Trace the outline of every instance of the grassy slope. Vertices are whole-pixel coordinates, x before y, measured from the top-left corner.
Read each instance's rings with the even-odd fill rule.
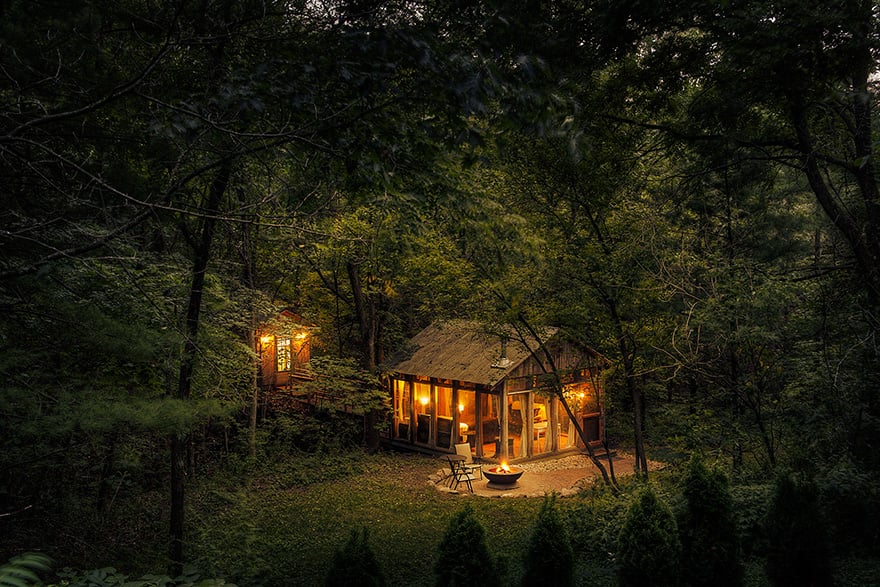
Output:
[[[542,500],[536,499],[489,499],[437,492],[428,482],[428,476],[442,465],[438,458],[414,454],[309,458],[296,458],[247,476],[236,475],[232,488],[219,492],[216,478],[195,493],[191,499],[192,549],[200,567],[209,574],[230,576],[243,584],[321,585],[335,550],[345,542],[351,530],[366,525],[370,531],[370,542],[392,586],[434,585],[433,566],[438,545],[449,519],[467,503],[473,503],[478,518],[484,526],[491,553],[506,560],[507,584],[518,584],[521,558]],[[616,502],[606,497],[561,500],[560,505],[571,529],[581,524],[580,535],[605,536],[595,532],[599,526],[607,526],[604,544],[592,544],[588,555],[581,551],[577,574],[578,584],[599,587],[616,585],[613,564],[607,554],[626,500]],[[878,561],[872,559],[838,560],[837,585],[848,586],[880,584],[866,578],[878,576]],[[767,586],[761,559],[749,559],[745,561],[747,587]]]
[[[392,585],[432,585],[435,552],[450,517],[469,501],[479,500],[477,515],[487,532],[487,541],[492,552],[510,559],[515,572],[533,521],[540,506],[540,500],[512,499],[484,499],[438,492],[428,484],[428,475],[441,466],[438,459],[419,455],[363,456],[363,472],[306,485],[286,483],[284,473],[268,473],[251,479],[247,486],[222,493],[206,487],[195,497],[192,543],[204,569],[210,572],[267,584],[314,585],[321,583],[335,550],[344,543],[352,529],[366,526],[370,529],[371,544]],[[310,460],[307,466],[320,469],[339,467],[340,463],[325,464]]]
[[[441,493],[429,485],[428,476],[441,466],[439,458],[413,454],[362,455],[356,451],[340,456],[295,455],[273,463],[248,464],[229,462],[222,473],[193,479],[188,492],[188,556],[205,576],[225,576],[247,587],[259,585],[321,585],[335,550],[344,544],[351,530],[367,525],[374,550],[392,586],[433,585],[433,566],[438,545],[449,519],[467,503],[473,503],[493,554],[507,559],[507,584],[518,584],[521,560],[541,499],[490,499]],[[92,515],[83,510],[74,516],[33,517],[15,527],[9,526],[0,543],[7,557],[23,550],[41,550],[56,559],[57,569],[67,565],[82,569],[113,566],[132,577],[163,571],[167,534],[166,493],[157,491],[117,500],[110,514]],[[577,575],[579,585],[612,587],[616,584],[611,553],[627,501],[599,491],[585,497],[559,500],[580,560]],[[880,585],[880,558],[851,558],[837,561],[836,584],[845,587]],[[746,536],[755,534],[751,525],[760,521],[769,492],[741,486],[734,497]],[[766,587],[761,559],[746,560],[746,587]],[[673,493],[677,492],[675,477],[664,474],[653,477]]]

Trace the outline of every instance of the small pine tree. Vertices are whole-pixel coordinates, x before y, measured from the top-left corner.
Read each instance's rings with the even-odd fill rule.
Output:
[[[641,495],[629,508],[618,541],[618,577],[620,587],[668,586],[677,584],[680,552],[680,546],[675,518],[670,508],[658,498],[649,487]]]
[[[434,568],[437,587],[456,587],[476,585],[484,585],[492,587],[498,587],[501,583],[494,561],[485,542],[485,531],[474,515],[474,509],[469,504],[451,519],[439,546],[439,555]]]
[[[549,586],[556,587],[567,587],[573,585],[574,555],[558,510],[555,503],[556,495],[552,494],[545,497],[530,539],[525,559],[525,570],[522,581],[523,587]]]
[[[693,458],[689,463],[684,483],[685,507],[678,519],[679,535],[682,547],[681,574],[683,584],[698,587],[736,587],[742,584],[742,569],[739,559],[738,541],[731,497],[726,476],[720,471],[710,471],[699,458]]]
[[[777,480],[775,493],[766,517],[766,533],[768,540],[768,549],[766,565],[767,575],[772,584],[780,587],[794,585],[805,587],[824,587],[832,584],[831,560],[825,524],[822,520],[817,488],[812,482],[782,474]]]
[[[374,587],[384,585],[385,579],[377,559],[369,544],[368,528],[363,527],[360,532],[353,530],[347,542],[341,550],[337,549],[325,582],[327,587]]]

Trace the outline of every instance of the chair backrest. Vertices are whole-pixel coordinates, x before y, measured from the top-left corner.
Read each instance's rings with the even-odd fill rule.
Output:
[[[466,457],[465,463],[473,463],[471,449],[469,443],[459,443],[455,445],[455,449],[457,454],[461,455]]]

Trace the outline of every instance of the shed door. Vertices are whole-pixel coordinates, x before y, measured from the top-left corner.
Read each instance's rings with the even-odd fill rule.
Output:
[[[508,416],[507,421],[508,443],[507,450],[508,458],[513,459],[520,458],[525,456],[525,448],[523,440],[527,438],[528,430],[531,418],[526,417],[529,404],[529,392],[509,394],[507,397],[507,404]]]

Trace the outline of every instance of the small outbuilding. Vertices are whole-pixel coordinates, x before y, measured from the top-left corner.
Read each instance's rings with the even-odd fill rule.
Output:
[[[292,390],[298,383],[312,379],[309,369],[311,339],[317,328],[304,322],[301,316],[289,310],[284,309],[271,319],[260,326],[255,334],[256,351],[258,355],[258,368],[259,387],[265,392],[284,390]]]
[[[571,419],[549,385],[554,367],[572,414],[581,423],[591,444],[600,443],[603,432],[603,413],[602,358],[594,351],[564,339],[555,327],[544,329],[537,340],[532,337],[517,338],[512,331],[494,334],[475,322],[449,321],[432,324],[413,338],[407,350],[391,363],[387,380],[393,403],[390,436],[392,444],[439,452],[455,452],[455,443],[469,442],[473,454],[480,458],[511,461],[527,459],[583,447]]]

